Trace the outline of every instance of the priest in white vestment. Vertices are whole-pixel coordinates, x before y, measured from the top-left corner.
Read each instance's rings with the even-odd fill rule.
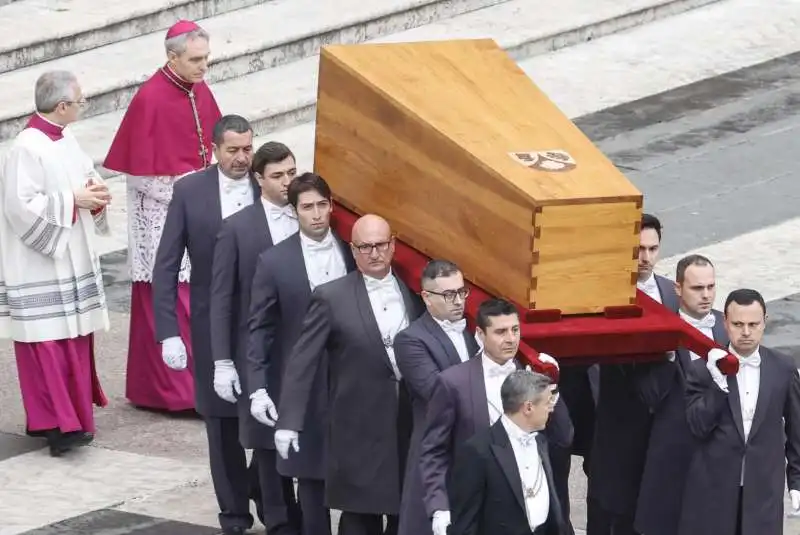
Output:
[[[44,73],[37,81],[35,88],[36,111],[0,162],[0,337],[13,340],[29,435],[47,437],[51,455],[58,456],[74,447],[91,443],[95,429],[92,405],[104,406],[106,402],[95,371],[93,349],[93,332],[108,329],[109,323],[101,270],[95,243],[95,233],[109,234],[106,208],[111,199],[107,187],[67,126],[78,119],[85,102],[75,75],[64,70]]]

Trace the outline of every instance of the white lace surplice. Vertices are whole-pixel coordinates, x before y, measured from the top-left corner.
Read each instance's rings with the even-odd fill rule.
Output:
[[[185,175],[173,176],[139,177],[127,175],[128,239],[128,259],[131,277],[133,282],[152,282],[154,264],[157,250],[163,230],[168,207],[172,197],[174,183]],[[188,254],[184,253],[179,276],[179,282],[189,282],[191,270]]]

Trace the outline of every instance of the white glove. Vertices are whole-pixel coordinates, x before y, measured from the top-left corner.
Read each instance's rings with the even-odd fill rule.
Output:
[[[717,365],[718,361],[726,357],[728,352],[718,348],[713,348],[709,351],[706,366],[714,381],[720,389],[727,393],[728,389],[727,381],[725,377],[719,369]]]
[[[544,353],[539,353],[539,359],[542,363],[551,364],[555,366],[560,371],[560,367],[558,363],[555,358],[548,354]]]
[[[251,401],[250,410],[252,416],[261,423],[270,427],[274,427],[278,417],[277,411],[275,405],[269,396],[266,390],[262,388],[253,393],[250,397]]]
[[[792,508],[792,512],[794,516],[800,515],[800,491],[796,490],[789,490],[789,494],[791,501]]]
[[[162,341],[162,359],[167,366],[174,370],[182,370],[187,368],[187,352],[184,344],[181,338],[178,336],[168,338]]]
[[[290,445],[295,452],[299,452],[298,432],[290,430],[277,430],[274,437],[274,441],[278,454],[284,459],[288,459]]]
[[[432,527],[433,535],[447,535],[447,528],[451,523],[450,511],[435,511],[433,515],[432,522]]]
[[[227,359],[214,362],[214,375],[213,382],[214,390],[220,398],[230,403],[236,403],[237,399],[236,395],[241,395],[241,389],[239,377],[234,364],[232,360]]]
[[[667,360],[670,362],[675,362],[676,358],[676,352],[674,351],[668,351],[666,354]]]

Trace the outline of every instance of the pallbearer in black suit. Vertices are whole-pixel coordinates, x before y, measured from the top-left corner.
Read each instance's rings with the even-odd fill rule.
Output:
[[[238,444],[249,449],[269,447],[273,451],[270,459],[261,459],[258,454],[254,455],[262,492],[261,502],[265,515],[264,521],[269,535],[300,529],[292,479],[280,477],[275,468],[272,430],[260,424],[250,414],[250,399],[241,393],[248,391],[246,367],[249,335],[248,325],[253,278],[259,254],[297,233],[298,223],[292,207],[288,205],[288,188],[296,174],[295,157],[288,147],[279,142],[267,142],[258,149],[253,158],[252,171],[261,192],[259,200],[225,220],[217,240],[214,257],[211,296],[211,341],[215,365],[214,388],[220,398],[231,404],[237,403],[238,417],[224,419],[222,425],[226,426],[225,436],[231,441],[228,446],[232,452]]]
[[[760,345],[765,328],[766,306],[762,296],[753,289],[734,290],[727,298],[724,308],[726,330],[730,340],[729,351],[739,358],[740,368],[735,376],[722,376],[716,362],[726,354],[721,350],[712,350],[707,362],[699,359],[692,362],[687,378],[686,411],[689,429],[699,442],[691,463],[686,483],[682,511],[678,533],[684,535],[783,535],[784,491],[787,482],[794,512],[800,512],[800,376],[791,358]]]
[[[333,209],[330,188],[321,176],[304,172],[289,185],[288,198],[297,213],[300,232],[260,255],[253,281],[249,326],[250,344],[248,355],[247,385],[252,399],[250,407],[263,435],[272,434],[275,416],[268,411],[269,399],[280,399],[282,374],[301,329],[313,288],[344,276],[356,268],[350,248],[330,229],[330,216]],[[309,405],[303,426],[303,448],[288,455],[291,439],[286,430],[275,433],[273,446],[261,442],[255,443],[255,455],[259,456],[259,466],[270,463],[283,477],[298,478],[298,496],[302,512],[302,534],[307,535],[325,535],[331,532],[330,514],[324,503],[325,455],[325,434],[328,422],[327,385],[328,365],[323,357],[309,396]],[[275,449],[281,456],[276,462]]]
[[[360,218],[353,227],[351,247],[359,271],[315,288],[297,341],[287,362],[281,390],[278,429],[288,431],[279,438],[291,445],[289,456],[303,449],[306,422],[317,374],[327,355],[329,384],[327,398],[330,409],[327,443],[326,497],[328,507],[342,511],[338,535],[375,535],[385,533],[396,534],[403,470],[410,430],[402,423],[409,404],[396,362],[393,344],[396,335],[423,313],[421,302],[392,272],[390,268],[395,246],[390,226],[383,218],[370,214]],[[389,518],[384,531],[384,516]]]
[[[668,354],[665,360],[650,367],[638,378],[640,393],[653,414],[653,418],[644,471],[639,492],[635,526],[636,530],[647,535],[677,535],[686,478],[695,449],[696,441],[689,431],[686,419],[686,374],[692,362],[700,357],[684,348]],[[675,288],[679,299],[679,314],[685,321],[722,346],[728,346],[728,339],[723,323],[723,315],[712,308],[716,294],[715,271],[711,261],[700,255],[688,255],[677,263]]]
[[[193,352],[196,409],[205,421],[209,444],[209,452],[212,477],[220,508],[219,521],[226,535],[242,533],[254,523],[249,511],[248,488],[248,474],[245,453],[239,444],[236,406],[218,396],[215,390],[214,367],[210,336],[211,289],[215,239],[225,218],[254,203],[259,197],[259,187],[249,176],[252,153],[252,128],[243,117],[228,115],[219,120],[213,131],[213,148],[218,164],[185,177],[175,183],[156,257],[153,273],[153,302],[157,338],[161,343],[164,362],[172,369],[184,369],[187,364],[186,348],[181,340],[176,313],[179,273],[185,251],[192,266],[190,294],[191,336]],[[255,470],[251,464],[250,493],[261,514],[261,502]]]
[[[449,489],[453,521],[448,535],[564,535],[567,531],[560,502],[557,498],[549,458],[547,440],[542,432],[557,401],[557,395],[548,377],[528,370],[514,371],[505,379],[499,391],[504,415],[488,429],[481,430],[461,447],[454,461]]]
[[[465,442],[478,432],[496,423],[503,413],[500,392],[504,378],[523,366],[516,360],[520,339],[520,322],[516,306],[502,299],[490,299],[480,304],[476,320],[477,332],[482,349],[480,353],[466,362],[452,366],[438,374],[429,399],[424,430],[421,443],[419,464],[423,485],[423,494],[426,512],[432,519],[434,535],[445,535],[451,517],[447,491],[453,459]],[[545,430],[550,442],[568,449],[573,437],[573,429],[564,401],[557,401],[554,413]],[[540,359],[558,365],[549,355],[540,354]]]
[[[428,311],[395,337],[394,347],[397,363],[410,393],[413,409],[413,431],[404,481],[398,532],[403,535],[423,535],[432,533],[431,519],[425,511],[419,462],[419,450],[425,423],[427,405],[437,374],[451,366],[464,362],[477,353],[479,349],[474,337],[466,328],[464,313],[466,299],[469,293],[462,274],[456,265],[446,260],[432,260],[426,266],[421,275],[422,298]]]
[[[587,535],[632,535],[636,533],[633,526],[651,426],[651,412],[639,394],[637,376],[646,371],[649,365],[601,365],[598,401],[595,413],[596,423],[593,448],[591,453],[587,495]],[[674,282],[657,275],[653,271],[660,255],[661,225],[655,215],[643,214],[641,222],[637,288],[671,310],[677,311],[678,303]]]

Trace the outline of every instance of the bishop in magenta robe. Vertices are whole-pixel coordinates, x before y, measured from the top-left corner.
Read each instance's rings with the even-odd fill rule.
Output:
[[[162,347],[156,338],[152,287],[153,267],[174,185],[183,176],[208,167],[212,163],[211,136],[213,127],[222,115],[213,95],[203,79],[208,65],[208,34],[191,21],[178,21],[166,34],[168,62],[154,73],[139,89],[129,106],[103,165],[127,176],[128,222],[128,250],[132,282],[129,347],[126,382],[126,397],[137,406],[174,411],[195,409],[189,317],[190,313],[189,299],[190,263],[185,255],[179,275],[178,301],[175,307],[181,336],[164,345],[164,356],[188,362],[172,370],[162,362]]]

